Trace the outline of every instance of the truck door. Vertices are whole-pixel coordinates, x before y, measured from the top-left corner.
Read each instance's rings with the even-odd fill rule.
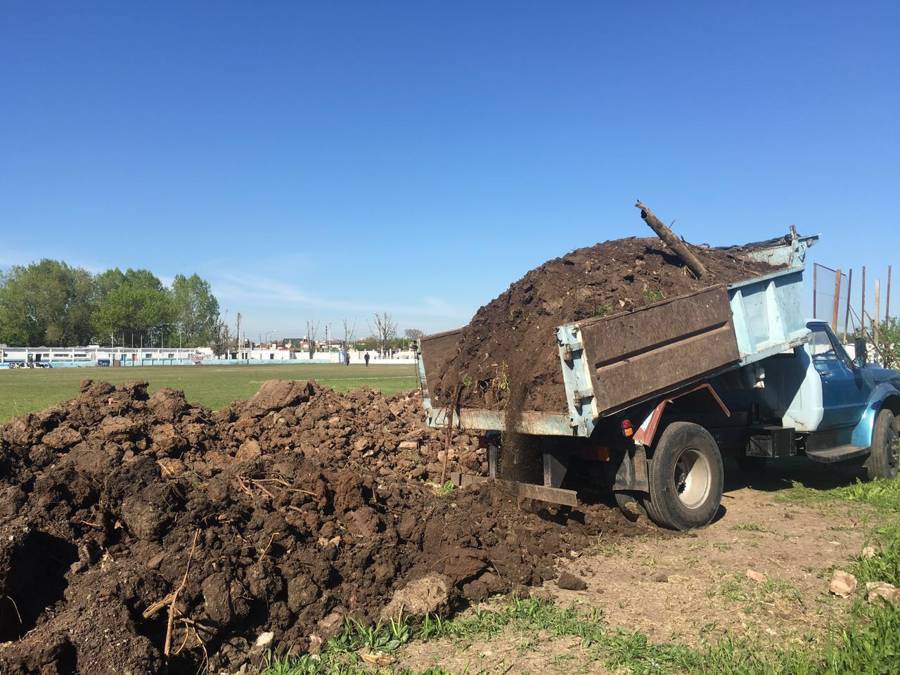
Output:
[[[843,347],[824,323],[810,323],[808,326],[812,332],[809,344],[812,356],[812,362],[822,381],[823,418],[818,430],[833,429],[855,425],[861,417],[866,405],[868,391],[864,381],[850,359]]]

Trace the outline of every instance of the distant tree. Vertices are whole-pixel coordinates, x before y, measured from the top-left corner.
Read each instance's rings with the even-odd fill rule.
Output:
[[[0,342],[13,345],[34,346],[56,346],[88,343],[92,335],[91,318],[95,305],[95,298],[92,277],[86,270],[71,267],[63,262],[46,259],[26,266],[14,266],[3,278],[0,288]]]
[[[176,325],[183,345],[192,347],[207,346],[214,341],[219,317],[219,304],[212,292],[208,282],[194,274],[189,277],[177,274],[172,285],[172,299],[174,307]]]
[[[344,319],[342,323],[343,327],[343,334],[342,345],[345,349],[349,349],[354,337],[354,335],[356,328],[356,323],[348,321],[348,319]]]
[[[425,335],[423,331],[413,328],[409,328],[411,329],[406,329],[404,333],[406,338],[411,341],[415,341],[421,338]]]
[[[313,359],[316,349],[316,341],[320,323],[312,321],[307,321],[307,335],[306,335],[309,359]]]
[[[354,344],[354,349],[362,351],[376,351],[379,346],[379,339],[375,336],[368,336],[368,337],[358,340]]]
[[[95,317],[95,330],[102,341],[108,336],[119,336],[122,343],[129,341],[137,344],[142,341],[150,345],[155,337],[157,342],[164,340],[176,324],[177,314],[171,291],[164,287],[161,281],[149,271],[128,269],[124,274],[119,283],[108,291],[100,302]]]
[[[234,345],[232,345],[232,339],[230,335],[228,325],[224,320],[218,319],[215,326],[211,347],[216,355],[226,355]]]
[[[379,343],[379,352],[383,357],[390,341],[396,336],[397,330],[397,324],[389,313],[385,312],[378,313],[376,312],[373,319],[374,323],[372,329]]]

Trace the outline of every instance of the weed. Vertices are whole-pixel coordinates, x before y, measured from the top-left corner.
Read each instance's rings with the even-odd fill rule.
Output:
[[[654,303],[659,302],[665,299],[665,294],[661,289],[657,289],[645,288],[642,293],[645,303],[650,304]]]
[[[609,315],[613,313],[613,305],[610,303],[603,303],[596,306],[594,312],[594,317],[601,317]]]

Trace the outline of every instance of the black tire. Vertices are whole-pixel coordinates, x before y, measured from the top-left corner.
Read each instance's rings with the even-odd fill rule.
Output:
[[[678,530],[687,530],[705,526],[713,520],[719,511],[724,483],[724,470],[721,454],[715,441],[708,431],[698,424],[685,422],[674,422],[668,426],[662,434],[651,459],[649,470],[650,498],[643,503],[650,518],[659,525]]]
[[[873,430],[872,444],[870,454],[864,463],[867,478],[871,480],[895,478],[898,474],[898,464],[900,464],[900,435],[898,435],[898,425],[893,412],[887,409],[882,409],[877,415]]]

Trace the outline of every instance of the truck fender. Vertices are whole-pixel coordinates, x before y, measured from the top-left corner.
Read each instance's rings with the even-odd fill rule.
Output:
[[[634,442],[647,447],[651,447],[659,430],[659,423],[667,406],[682,397],[704,391],[708,393],[712,403],[716,404],[726,417],[731,417],[731,412],[710,383],[704,383],[694,387],[674,393],[660,401],[651,412],[643,421],[634,435]]]
[[[900,391],[890,383],[881,383],[875,387],[870,395],[868,404],[860,420],[854,428],[851,439],[852,445],[861,448],[871,448],[875,419],[879,411],[886,407],[896,415],[900,415]]]

